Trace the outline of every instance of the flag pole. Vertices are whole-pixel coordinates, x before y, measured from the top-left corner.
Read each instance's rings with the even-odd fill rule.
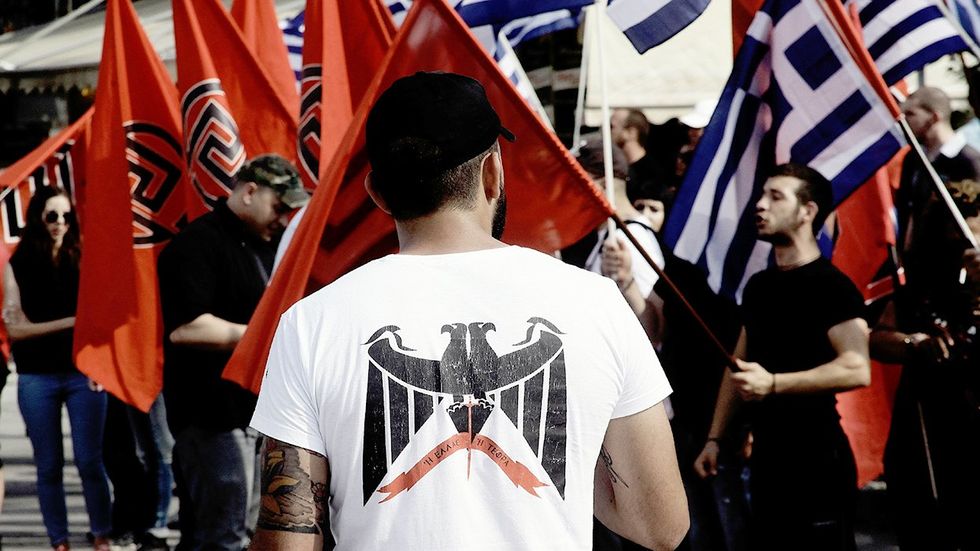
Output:
[[[615,205],[613,182],[612,148],[610,122],[610,110],[607,91],[607,75],[603,44],[603,27],[606,10],[606,0],[595,0],[596,51],[599,65],[601,105],[602,119],[601,123],[603,146],[604,169],[605,173],[604,181],[606,194],[610,205]],[[737,364],[732,356],[687,300],[679,289],[639,242],[619,215],[613,209],[608,224],[608,235],[612,235],[616,228],[623,232],[627,238],[647,263],[668,286],[685,308],[704,331],[714,347],[724,359],[727,366],[733,371],[738,371]]]
[[[904,116],[899,118],[898,123],[907,140],[921,161],[934,185],[938,194],[949,210],[959,229],[974,249],[980,249],[980,245],[965,220],[962,214],[956,206],[948,190],[925,153],[921,145],[912,132]]]
[[[669,276],[656,263],[640,243],[619,215],[614,212],[611,215],[611,220],[639,252],[644,259],[663,281],[680,301],[683,306],[702,329],[714,347],[724,360],[727,366],[733,371],[739,371],[734,358],[714,333],[703,320]]]
[[[595,0],[594,4],[595,8],[596,48],[600,78],[601,114],[601,130],[603,146],[604,174],[604,187],[609,204],[615,206],[614,180],[610,120],[610,110],[607,85],[607,70],[604,57],[603,36],[603,27],[606,10],[606,0]],[[615,227],[615,223],[611,218],[608,223],[608,235],[612,237]]]
[[[580,66],[580,74],[575,116],[575,126],[573,130],[573,137],[571,147],[571,152],[576,156],[581,146],[581,130],[584,123],[584,111],[585,97],[589,66],[590,44],[592,37],[589,20],[587,18],[584,28],[582,55]]]

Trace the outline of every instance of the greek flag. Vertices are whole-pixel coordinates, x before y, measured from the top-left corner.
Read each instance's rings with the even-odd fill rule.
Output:
[[[847,4],[852,4],[857,7],[863,31],[864,42],[876,65],[887,84],[892,85],[911,73],[944,55],[969,49],[967,45],[955,27],[932,0],[848,0]],[[976,8],[975,0],[957,0],[957,4],[968,2]]]
[[[977,0],[953,0],[949,3],[951,15],[975,44],[980,44],[980,6],[978,6]]]
[[[302,11],[291,19],[285,19],[280,21],[280,28],[283,33],[288,52],[289,63],[296,77],[298,84],[302,78],[302,53],[305,11]]]
[[[697,264],[707,273],[712,289],[738,301],[749,277],[769,264],[771,246],[756,239],[754,210],[767,175],[774,165],[791,161],[808,165],[822,173],[834,186],[835,201],[840,202],[897,152],[904,143],[890,112],[866,80],[816,0],[768,0],[753,21],[735,61],[734,68],[681,187],[665,231],[667,242],[679,256]]]
[[[455,9],[469,26],[474,27],[485,25],[502,25],[518,19],[549,12],[572,8],[580,8],[592,4],[592,0],[536,0],[532,1],[524,0],[454,0],[450,3],[455,4]]]
[[[620,30],[624,32],[638,52],[642,53],[662,43],[686,27],[698,17],[707,7],[709,0],[613,0],[610,5],[607,13]]]
[[[532,84],[528,78],[508,39],[502,30],[498,35],[498,39],[493,56],[500,69],[512,83],[522,97],[538,115],[545,125],[553,129],[549,115],[542,104]]]
[[[560,30],[575,28],[579,25],[580,8],[560,9],[541,13],[542,8],[549,6],[583,4],[590,3],[580,0],[566,1],[535,2],[532,8],[530,2],[487,0],[449,0],[490,55],[497,61],[498,65],[522,96],[550,128],[551,124],[549,118],[513,49],[518,44]],[[411,6],[411,0],[385,0],[397,24],[401,26]],[[515,17],[518,13],[539,12],[534,15]]]

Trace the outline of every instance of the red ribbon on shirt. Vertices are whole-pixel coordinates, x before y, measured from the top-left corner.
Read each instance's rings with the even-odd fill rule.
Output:
[[[387,502],[403,491],[409,490],[440,463],[453,454],[463,449],[483,452],[495,463],[514,484],[538,498],[535,488],[548,486],[536,478],[526,466],[513,459],[495,442],[491,438],[479,434],[475,435],[465,432],[460,432],[437,445],[408,471],[401,474],[390,483],[378,489],[378,492],[388,494],[380,503]]]

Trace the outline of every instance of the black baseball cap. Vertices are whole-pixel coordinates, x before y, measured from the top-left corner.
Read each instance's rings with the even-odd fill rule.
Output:
[[[443,72],[420,72],[395,81],[377,100],[368,117],[366,125],[367,152],[373,170],[386,175],[406,177],[422,177],[436,174],[460,165],[487,150],[501,136],[513,143],[515,136],[503,126],[499,117],[487,98],[484,87],[475,79],[458,74]]]

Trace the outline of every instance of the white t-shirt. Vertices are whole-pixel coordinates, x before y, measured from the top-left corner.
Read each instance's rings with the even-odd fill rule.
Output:
[[[616,234],[619,239],[626,243],[626,248],[630,251],[632,271],[635,282],[643,297],[649,296],[660,277],[628,239],[622,230],[617,229]],[[662,268],[665,262],[663,253],[653,231],[643,219],[630,219],[626,221],[630,231],[655,263]],[[598,241],[585,262],[585,269],[597,273],[601,273],[601,249],[609,234],[604,225],[598,236]]]
[[[662,401],[671,390],[649,341],[613,282],[529,249],[510,247],[446,255],[390,255],[361,267],[293,306],[281,317],[251,427],[278,440],[325,455],[330,465],[330,522],[339,549],[590,549],[592,544],[593,471],[609,420],[638,413]]]

